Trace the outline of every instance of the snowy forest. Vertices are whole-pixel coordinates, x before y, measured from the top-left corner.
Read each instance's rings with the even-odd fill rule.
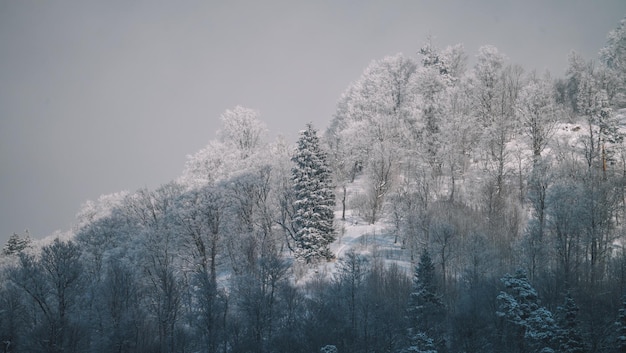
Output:
[[[572,51],[564,63],[564,77],[524,69],[489,44],[469,54],[462,45],[440,46],[429,36],[412,56],[399,54],[375,60],[338,97],[336,111],[327,128],[305,124],[294,145],[282,137],[272,139],[257,110],[237,106],[221,114],[222,127],[205,148],[189,156],[180,177],[157,188],[104,195],[81,206],[72,229],[35,241],[26,234],[13,234],[0,254],[0,348],[2,352],[250,352],[266,353],[425,352],[433,353],[492,352],[626,352],[626,54],[626,18],[610,32],[597,58],[584,58]]]

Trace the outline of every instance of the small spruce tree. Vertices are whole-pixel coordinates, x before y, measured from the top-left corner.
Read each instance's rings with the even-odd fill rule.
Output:
[[[335,232],[333,224],[334,216],[335,196],[331,181],[331,171],[328,165],[326,153],[321,149],[317,131],[308,123],[306,129],[302,131],[298,143],[296,152],[292,159],[294,166],[292,170],[292,180],[295,194],[293,227],[295,232],[295,257],[310,263],[316,259],[323,258],[329,260],[334,257],[328,246],[335,240]]]
[[[409,352],[437,352],[437,347],[441,347],[446,344],[443,339],[442,330],[443,317],[445,313],[444,306],[440,296],[437,291],[435,272],[435,268],[429,253],[426,249],[420,257],[420,261],[416,267],[413,282],[413,289],[410,295],[407,311],[408,317],[408,348],[402,351]]]
[[[582,353],[587,351],[578,327],[578,323],[577,316],[579,309],[569,291],[566,295],[565,301],[563,305],[558,307],[559,327],[558,334],[559,348],[559,352],[568,353]]]

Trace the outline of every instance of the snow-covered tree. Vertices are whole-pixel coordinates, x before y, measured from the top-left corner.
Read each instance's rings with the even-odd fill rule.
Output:
[[[601,59],[609,72],[607,76],[612,84],[604,88],[610,91],[609,97],[616,107],[620,108],[626,106],[626,18],[623,18],[617,28],[610,32],[607,37],[607,42],[604,48],[601,49],[600,54]]]
[[[420,127],[416,117],[419,98],[416,92],[416,86],[413,78],[417,66],[414,60],[399,54],[373,61],[364,71],[361,77],[348,88],[339,101],[336,114],[326,135],[336,140],[332,143],[341,149],[332,151],[333,155],[339,157],[333,164],[344,164],[351,181],[360,171],[366,176],[367,191],[363,198],[363,210],[368,221],[375,222],[379,216],[386,195],[390,189],[402,156],[413,155],[418,151],[417,144]]]
[[[496,47],[487,45],[481,47],[477,56],[477,62],[473,71],[475,83],[475,111],[482,126],[486,128],[493,124],[498,113],[498,95],[502,90],[502,84],[501,77],[506,58],[504,54],[500,53]]]
[[[435,346],[433,339],[428,336],[425,332],[420,331],[418,332],[409,334],[409,339],[410,345],[399,352],[403,353],[436,353],[438,352]]]
[[[327,345],[323,347],[320,350],[321,353],[338,353],[337,347],[333,345]]]
[[[579,309],[569,291],[566,295],[565,301],[563,305],[558,307],[559,321],[560,326],[558,333],[559,352],[568,353],[582,353],[587,351],[579,329],[579,323],[577,317]]]
[[[550,349],[556,337],[557,327],[550,311],[540,305],[537,292],[529,282],[525,272],[519,269],[515,275],[506,274],[501,280],[507,291],[502,291],[497,297],[499,307],[496,313],[498,316],[504,318],[508,323],[512,324],[514,329],[509,343],[521,346],[527,345],[539,352],[547,348]],[[524,338],[516,342],[513,341],[520,338]]]
[[[435,346],[444,344],[442,335],[443,329],[442,324],[444,321],[444,305],[440,295],[438,294],[435,273],[435,268],[429,252],[425,250],[420,257],[419,263],[416,267],[413,280],[413,288],[410,294],[407,312],[409,328],[408,333],[409,347],[408,352],[428,352],[435,351]]]
[[[558,115],[558,109],[556,104],[555,93],[552,82],[549,75],[539,79],[534,77],[531,80],[521,91],[518,99],[516,103],[516,112],[522,125],[522,133],[530,140],[530,144],[534,158],[539,157],[546,146],[554,131]]]
[[[26,231],[24,236],[20,236],[19,234],[15,233],[12,234],[7,242],[4,246],[2,252],[5,255],[14,255],[18,254],[27,248],[31,246],[31,241],[28,231]]]
[[[221,142],[234,146],[241,154],[242,159],[248,158],[263,144],[265,135],[267,130],[266,125],[258,119],[259,112],[252,109],[236,106],[234,109],[225,111],[221,116],[222,123],[222,127],[218,132]]]
[[[23,295],[33,301],[32,311],[27,314],[33,316],[33,324],[29,332],[29,339],[27,351],[64,352],[77,347],[78,338],[75,334],[80,323],[75,320],[80,317],[72,314],[79,310],[81,291],[84,278],[80,260],[81,254],[79,247],[72,241],[65,242],[56,237],[52,243],[43,247],[39,256],[24,253],[20,254],[18,266],[9,272],[9,280],[18,288],[23,291]]]
[[[258,119],[259,115],[258,111],[238,106],[231,110],[226,110],[221,116],[222,126],[217,135],[218,139],[210,141],[206,147],[187,157],[183,174],[178,181],[189,188],[196,188],[226,180],[237,173],[256,166],[264,164],[266,160],[260,155],[267,150],[262,148],[265,144],[266,125]]]
[[[317,132],[311,124],[307,124],[306,129],[302,131],[298,143],[296,152],[292,159],[294,166],[292,170],[292,180],[295,193],[293,226],[295,233],[295,256],[308,263],[319,258],[332,259],[334,256],[328,247],[335,239],[335,232],[333,224],[334,216],[335,196],[331,180],[331,171],[328,165],[326,154],[321,148]]]
[[[572,68],[580,71],[571,76],[576,79],[576,111],[585,119],[588,126],[588,135],[581,141],[584,146],[584,153],[589,169],[601,170],[605,179],[607,175],[608,163],[612,160],[615,150],[615,146],[623,141],[624,136],[619,127],[620,123],[612,107],[607,89],[606,78],[606,70],[596,68],[590,63],[581,68],[577,67]]]
[[[435,267],[429,252],[426,250],[421,254],[419,262],[415,269],[413,281],[413,289],[410,295],[408,311],[412,323],[422,329],[426,329],[433,324],[429,321],[442,313],[444,306],[440,296],[437,292],[437,286],[435,274]]]

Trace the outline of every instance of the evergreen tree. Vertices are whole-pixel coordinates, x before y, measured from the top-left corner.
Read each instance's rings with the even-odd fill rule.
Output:
[[[441,314],[444,306],[440,296],[437,292],[434,264],[427,249],[422,254],[414,275],[413,284],[413,290],[410,295],[408,311],[411,325],[425,330],[433,326],[431,321]]]
[[[622,307],[623,308],[619,309],[617,321],[615,323],[617,327],[617,352],[626,353],[626,296],[622,302]]]
[[[411,352],[436,352],[436,346],[443,346],[442,327],[444,311],[444,305],[437,291],[435,272],[435,268],[429,253],[426,249],[420,257],[420,260],[415,270],[413,282],[413,289],[410,294],[408,307],[407,311],[408,315],[409,327],[408,333],[409,347],[404,351]]]
[[[411,332],[409,336],[410,344],[408,348],[401,350],[401,353],[436,353],[438,352],[435,346],[434,341],[424,332],[421,331],[417,332]]]
[[[295,256],[308,263],[317,258],[333,259],[334,255],[330,251],[329,246],[335,239],[335,231],[333,226],[335,197],[331,181],[331,171],[328,165],[326,153],[321,149],[317,131],[308,123],[307,128],[301,132],[296,152],[292,159],[295,164],[292,170],[292,178],[295,194],[294,204],[295,214],[293,221],[295,233]]]
[[[557,327],[550,311],[540,305],[537,292],[529,282],[525,272],[519,269],[515,275],[506,275],[501,279],[507,290],[502,292],[497,297],[499,304],[499,310],[495,313],[500,317],[505,318],[508,322],[512,324],[514,329],[510,338],[509,343],[516,344],[521,351],[524,351],[524,345],[534,348],[539,352],[543,352],[550,351],[557,331]]]
[[[577,317],[579,309],[570,293],[567,292],[564,305],[558,307],[560,328],[558,331],[559,349],[560,352],[569,353],[582,353],[587,351],[578,328],[578,322]]]
[[[26,234],[22,237],[14,232],[5,245],[2,251],[4,255],[14,255],[19,253],[30,246],[31,242],[28,231],[26,231]]]

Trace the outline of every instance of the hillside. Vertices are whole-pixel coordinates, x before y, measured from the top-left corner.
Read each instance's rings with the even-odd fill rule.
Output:
[[[461,44],[439,49],[429,38],[415,58],[398,54],[373,61],[339,98],[335,115],[322,133],[307,123],[294,146],[280,137],[272,141],[258,111],[238,106],[221,114],[222,127],[206,147],[189,156],[180,177],[157,188],[110,194],[84,204],[72,230],[35,242],[16,234],[3,249],[0,288],[0,337],[6,351],[43,352],[329,352],[614,352],[625,347],[626,318],[622,299],[626,285],[625,221],[626,217],[626,98],[626,72],[616,58],[623,58],[626,20],[622,22],[602,53],[603,65],[596,65],[572,53],[565,78],[525,71],[492,46],[481,47],[471,68]]]

